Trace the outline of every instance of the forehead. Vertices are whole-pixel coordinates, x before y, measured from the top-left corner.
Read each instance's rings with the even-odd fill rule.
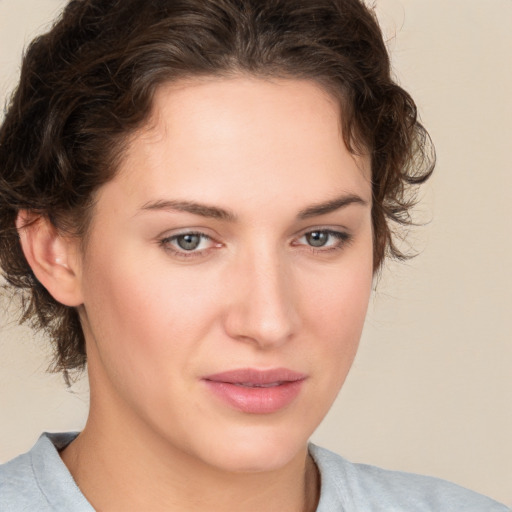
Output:
[[[158,195],[169,194],[178,199],[192,199],[212,204],[224,201],[235,204],[239,198],[257,203],[266,197],[266,201],[295,199],[298,203],[322,201],[343,193],[357,193],[370,202],[370,180],[369,157],[355,156],[348,151],[343,141],[340,119],[342,115],[338,102],[314,82],[303,80],[266,80],[242,77],[227,79],[211,78],[164,85],[156,91],[149,122],[132,137],[114,182],[123,186],[127,193],[138,196],[140,201],[153,199]]]

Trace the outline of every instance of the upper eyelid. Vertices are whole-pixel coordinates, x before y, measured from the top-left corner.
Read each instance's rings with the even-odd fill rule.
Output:
[[[189,234],[202,236],[215,241],[222,237],[217,234],[209,234],[205,228],[184,228],[179,230],[176,232],[172,232],[166,231],[156,237],[160,240],[172,239],[181,236]],[[304,228],[291,235],[291,238],[299,238],[313,232],[318,231],[327,232],[333,234],[350,235],[350,231],[348,228],[341,226],[312,226],[307,228]]]
[[[350,236],[351,230],[343,226],[326,226],[318,225],[320,226],[315,226],[302,229],[292,236],[295,238],[299,238],[306,235],[306,234],[311,233],[316,231],[327,232],[334,234],[338,233],[348,235]]]
[[[177,228],[163,231],[162,233],[157,236],[157,239],[161,241],[166,239],[170,239],[189,234],[203,236],[213,240],[220,237],[216,234],[209,233],[211,230],[204,228]]]
[[[203,237],[210,239],[214,238],[210,235],[201,231],[187,230],[188,231],[183,231],[178,233],[174,233],[166,235],[165,234],[160,237],[162,239],[173,239],[177,238],[181,236],[191,235],[195,235]]]
[[[344,230],[324,229],[313,229],[311,230],[307,230],[297,237],[295,237],[295,239],[299,239],[311,233],[319,232],[326,233],[337,238],[341,238],[345,239],[352,238],[352,236],[349,232]]]

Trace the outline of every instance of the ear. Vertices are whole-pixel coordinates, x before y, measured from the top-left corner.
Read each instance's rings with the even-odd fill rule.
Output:
[[[58,302],[68,306],[78,306],[83,303],[81,289],[81,269],[78,250],[78,240],[63,236],[48,218],[22,209],[18,214],[16,222],[22,248],[26,259],[37,279]]]

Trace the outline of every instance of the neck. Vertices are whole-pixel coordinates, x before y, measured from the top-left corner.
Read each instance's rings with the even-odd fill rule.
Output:
[[[108,410],[109,414],[102,414],[101,407],[96,407],[91,389],[91,413],[86,426],[78,438],[62,452],[61,456],[81,490],[94,508],[99,511],[122,510],[126,512],[144,510],[173,512],[201,511],[216,512],[232,511],[251,512],[273,509],[282,512],[312,512],[316,509],[319,493],[319,480],[316,467],[305,447],[284,467],[272,471],[250,472],[237,472],[225,471],[202,462],[190,454],[170,444],[156,432],[148,431],[147,426],[119,411]]]

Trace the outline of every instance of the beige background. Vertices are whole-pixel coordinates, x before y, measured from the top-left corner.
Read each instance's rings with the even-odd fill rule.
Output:
[[[439,164],[434,178],[424,191],[418,218],[431,222],[410,237],[422,254],[410,263],[388,267],[374,295],[359,355],[345,388],[330,414],[313,439],[353,460],[447,478],[512,505],[512,269],[512,160],[511,156],[512,136],[512,0],[377,0],[377,10],[387,35],[397,75],[419,104],[421,116],[436,144]],[[14,327],[5,313],[1,313],[0,352],[0,462],[31,447],[41,431],[79,429],[83,424],[87,406],[87,390],[83,381],[70,394],[59,377],[45,374],[47,348],[43,340],[35,339],[28,330]],[[0,96],[2,100],[16,80],[22,47],[60,10],[63,0],[0,0]]]

